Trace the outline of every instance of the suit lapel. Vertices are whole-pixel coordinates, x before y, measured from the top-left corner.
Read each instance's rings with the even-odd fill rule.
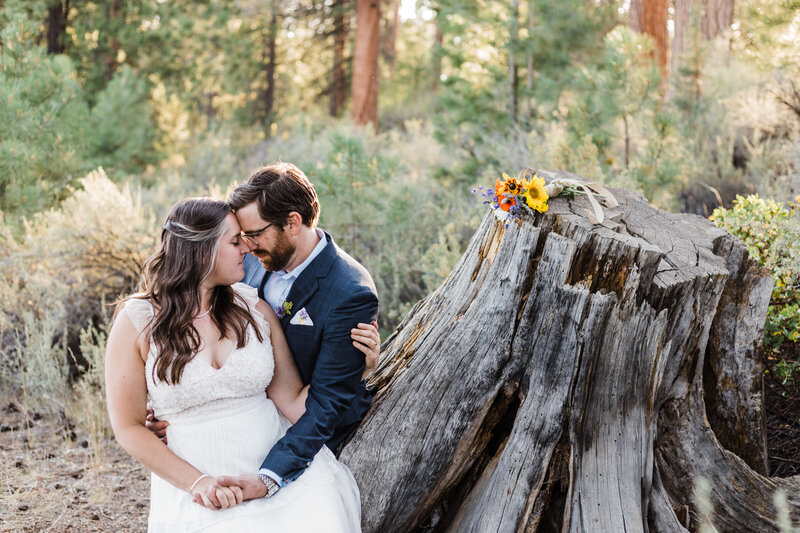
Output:
[[[289,323],[292,317],[305,306],[308,301],[318,289],[318,284],[316,276],[307,276],[307,268],[294,282],[287,297],[287,301],[292,303],[291,313],[286,315],[282,319],[282,324],[285,328]]]
[[[295,313],[300,311],[304,307],[319,288],[319,278],[326,277],[336,256],[336,248],[330,235],[324,231],[327,244],[319,254],[303,271],[294,282],[285,300],[292,303],[291,314],[286,315],[281,319],[282,325],[285,330]]]

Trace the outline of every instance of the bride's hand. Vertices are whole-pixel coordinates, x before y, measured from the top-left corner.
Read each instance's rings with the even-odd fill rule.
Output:
[[[201,480],[194,488],[192,492],[194,502],[203,505],[209,509],[214,510],[231,508],[243,502],[243,494],[241,488],[234,486],[227,487],[219,485],[214,478],[208,477]]]
[[[370,324],[359,323],[357,328],[351,329],[351,336],[354,346],[365,354],[365,368],[362,376],[362,380],[366,378],[376,368],[380,353],[380,335],[377,328],[377,322],[374,321]]]

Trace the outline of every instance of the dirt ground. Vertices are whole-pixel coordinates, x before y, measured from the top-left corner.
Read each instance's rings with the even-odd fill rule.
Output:
[[[4,401],[0,407],[0,532],[146,532],[149,495],[149,472],[112,441],[95,455],[90,437],[76,429],[68,434],[59,421],[40,417],[32,413],[26,418],[15,402]]]

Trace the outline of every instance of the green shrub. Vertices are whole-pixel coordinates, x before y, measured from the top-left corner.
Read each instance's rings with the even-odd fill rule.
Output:
[[[457,188],[450,189],[434,181],[431,173],[421,173],[408,163],[401,164],[400,159],[373,149],[365,136],[334,133],[331,137],[327,162],[306,169],[309,177],[314,183],[323,207],[320,224],[334,235],[340,245],[362,263],[373,274],[381,301],[381,328],[392,330],[414,304],[436,288],[461,255],[477,221],[474,215],[476,208],[463,191]],[[435,256],[437,269],[435,273],[425,270]]]
[[[103,166],[115,176],[137,174],[160,159],[155,143],[158,135],[146,81],[137,78],[132,69],[125,65],[102,90],[89,96],[81,85],[73,61],[65,54],[49,54],[41,42],[41,29],[38,20],[44,20],[45,3],[31,3],[32,13],[15,1],[12,6],[0,9],[0,160],[0,211],[29,214],[57,205],[65,198],[83,175],[94,167]],[[87,104],[89,100],[96,102],[91,110]]]
[[[91,110],[88,122],[86,159],[92,167],[102,166],[113,175],[138,173],[148,165],[157,162],[158,156],[155,150],[156,132],[152,119],[153,111],[149,102],[147,84],[136,77],[130,67],[124,65],[103,90],[96,95],[96,102]]]
[[[17,12],[0,33],[0,103],[0,210],[9,211],[20,209],[28,213],[50,206],[62,198],[64,192],[86,169],[82,155],[85,143],[85,129],[88,112],[72,63],[68,57],[60,55],[47,55],[46,50],[34,42],[39,30],[38,24],[29,20],[24,12]]]
[[[750,257],[769,270],[775,282],[765,325],[764,346],[782,359],[776,370],[784,383],[794,383],[797,367],[795,362],[785,360],[786,356],[794,359],[800,337],[800,297],[797,292],[800,287],[800,220],[794,207],[786,208],[773,200],[763,199],[757,195],[737,196],[731,209],[717,208],[711,217],[716,225],[723,228],[743,241],[749,252]],[[795,353],[791,356],[787,351],[787,347]]]
[[[26,395],[26,404],[48,412],[65,412],[68,398],[64,392],[68,387],[69,369],[88,364],[81,354],[81,331],[95,324],[102,324],[110,311],[104,304],[133,291],[138,283],[142,262],[154,245],[156,232],[152,217],[127,187],[120,187],[112,183],[101,169],[91,173],[78,182],[80,186],[60,207],[36,214],[32,220],[24,223],[20,235],[15,237],[9,227],[4,224],[0,228],[0,244],[6,253],[0,260],[0,386],[12,395],[21,392]]]

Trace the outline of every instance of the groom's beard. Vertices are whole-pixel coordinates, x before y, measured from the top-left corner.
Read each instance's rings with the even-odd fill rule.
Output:
[[[258,249],[251,251],[261,262],[265,269],[273,272],[283,270],[289,263],[296,251],[296,247],[291,243],[284,233],[281,231],[277,233],[275,245],[272,250]]]

